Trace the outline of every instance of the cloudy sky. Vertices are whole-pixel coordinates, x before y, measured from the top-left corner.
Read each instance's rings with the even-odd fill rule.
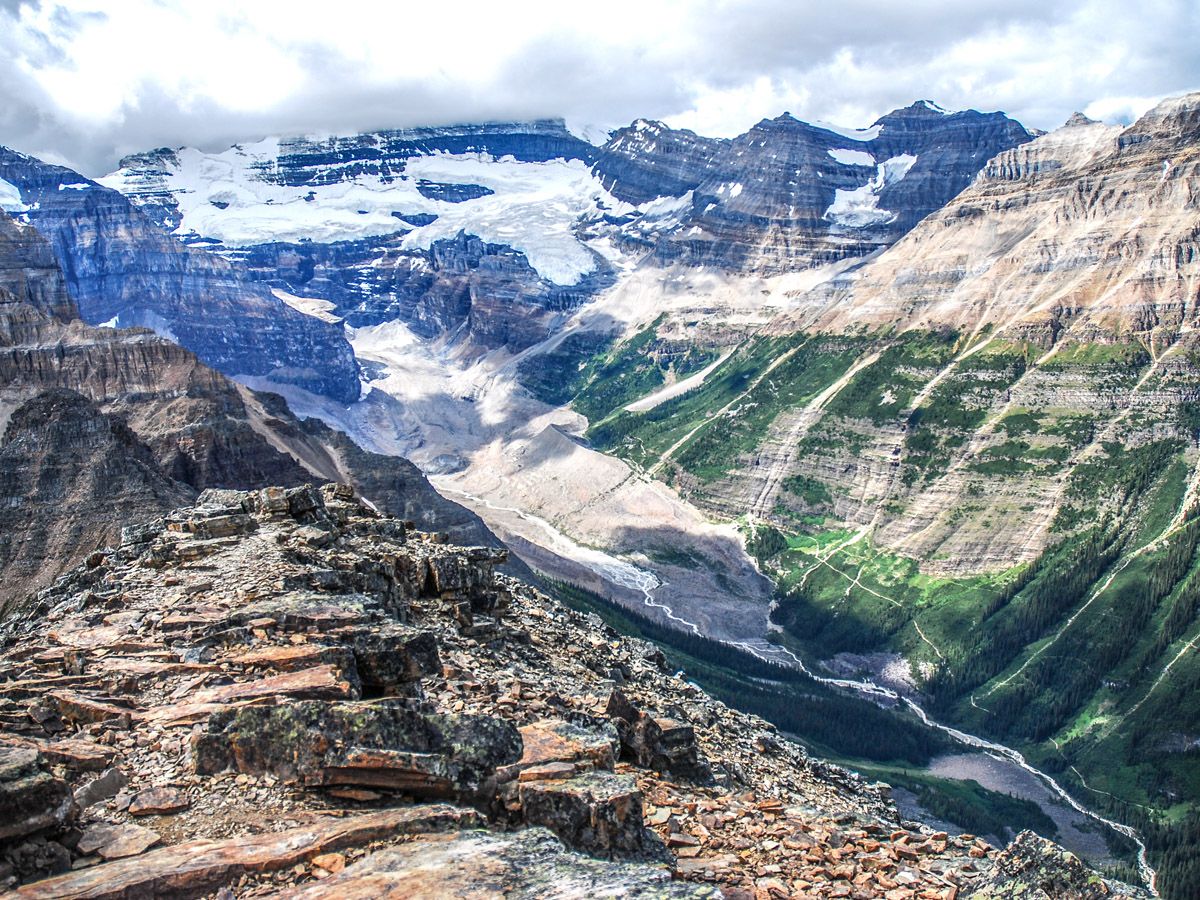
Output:
[[[0,143],[98,175],[112,169],[124,153],[160,146],[196,145],[210,150],[268,134],[342,132],[386,127],[556,115],[608,128],[645,116],[713,135],[734,135],[761,119],[787,110],[801,118],[863,127],[892,108],[926,97],[948,108],[1003,109],[1032,127],[1053,128],[1076,109],[1109,121],[1126,122],[1164,96],[1200,88],[1200,2],[1184,0],[1010,0],[1001,4],[964,0],[621,0],[586,5],[556,0],[391,0],[245,0],[236,4],[217,0],[0,0]]]

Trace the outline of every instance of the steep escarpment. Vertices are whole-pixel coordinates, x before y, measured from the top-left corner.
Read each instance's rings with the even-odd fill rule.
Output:
[[[0,216],[0,421],[9,427],[0,441],[6,526],[0,564],[20,577],[6,580],[0,591],[1,604],[46,582],[116,536],[119,526],[140,503],[147,515],[170,508],[207,487],[247,487],[332,480],[369,483],[379,508],[405,514],[471,542],[499,544],[476,516],[439,496],[409,461],[362,451],[343,435],[317,423],[299,422],[278,396],[257,395],[201,363],[192,353],[143,329],[92,328],[77,319],[62,276],[45,241],[31,228]]]
[[[50,390],[37,395],[12,413],[0,443],[0,559],[6,583],[0,599],[7,599],[42,588],[85,555],[107,545],[115,537],[113,523],[164,512],[195,497],[191,488],[163,474],[149,450],[119,418],[105,414],[83,396],[66,390]]]
[[[249,281],[222,259],[181,246],[117,193],[62,167],[54,166],[0,147],[0,179],[13,185],[22,202],[9,211],[32,225],[48,241],[81,317],[92,324],[147,327],[187,347],[211,366],[230,375],[259,375],[298,385],[345,402],[356,400],[360,391],[357,366],[339,324],[314,318],[288,306],[264,287]]]
[[[6,677],[0,762],[0,876],[18,897],[202,896],[235,890],[255,896],[322,897],[596,894],[660,897],[713,897],[764,894],[842,897],[1006,897],[1048,882],[1122,898],[1141,894],[1099,878],[1029,834],[1000,854],[981,841],[899,823],[883,790],[809,756],[763,721],[731,710],[669,670],[655,646],[625,637],[494,570],[503,552],[459,547],[374,513],[343,485],[320,490],[207,491],[195,505],[122,532],[122,540],[35,597],[27,616],[0,625],[0,671]]]

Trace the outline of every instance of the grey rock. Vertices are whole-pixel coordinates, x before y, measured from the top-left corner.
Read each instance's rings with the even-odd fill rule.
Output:
[[[129,783],[127,776],[118,767],[111,767],[91,782],[77,789],[74,793],[75,802],[82,808],[86,808],[113,797]]]

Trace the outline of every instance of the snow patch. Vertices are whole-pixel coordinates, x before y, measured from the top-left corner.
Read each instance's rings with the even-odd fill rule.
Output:
[[[272,294],[289,306],[305,314],[331,324],[341,323],[342,319],[333,313],[337,305],[325,299],[299,297],[279,289],[272,288]]]
[[[594,146],[604,146],[610,138],[612,130],[595,124],[567,119],[564,124],[568,132],[574,136]]]
[[[0,178],[0,209],[7,213],[14,214],[26,212],[30,207],[23,203],[20,190],[10,182]]]
[[[119,314],[104,322],[98,323],[96,327],[115,329],[119,327],[119,320],[120,316]]]
[[[883,126],[878,124],[865,129],[852,129],[821,121],[812,123],[817,127],[849,139],[862,142],[871,141],[881,133]]]
[[[827,154],[838,162],[846,165],[865,166],[875,166],[875,159],[873,155],[867,152],[861,150],[843,149],[828,149]]]
[[[861,228],[893,221],[896,217],[895,213],[878,207],[879,196],[885,188],[902,180],[916,161],[917,157],[907,154],[888,159],[877,166],[876,174],[865,184],[858,188],[850,190],[838,189],[833,202],[825,212],[823,218],[836,224],[852,228]]]
[[[58,191],[69,190],[88,190],[93,185],[86,183],[71,183],[69,184],[58,184]]]

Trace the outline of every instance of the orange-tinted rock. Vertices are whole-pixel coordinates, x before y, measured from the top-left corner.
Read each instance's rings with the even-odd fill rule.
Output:
[[[134,816],[149,815],[163,815],[182,811],[190,805],[190,801],[185,792],[169,787],[155,787],[138,793],[133,798],[128,809],[129,814]]]
[[[238,837],[222,841],[194,840],[27,885],[15,891],[15,897],[42,900],[117,900],[133,897],[168,896],[179,900],[199,896],[219,886],[237,881],[241,874],[281,870],[324,853],[394,835],[425,833],[479,825],[479,820],[475,813],[447,806],[416,806],[342,819],[328,819],[280,832]]]

